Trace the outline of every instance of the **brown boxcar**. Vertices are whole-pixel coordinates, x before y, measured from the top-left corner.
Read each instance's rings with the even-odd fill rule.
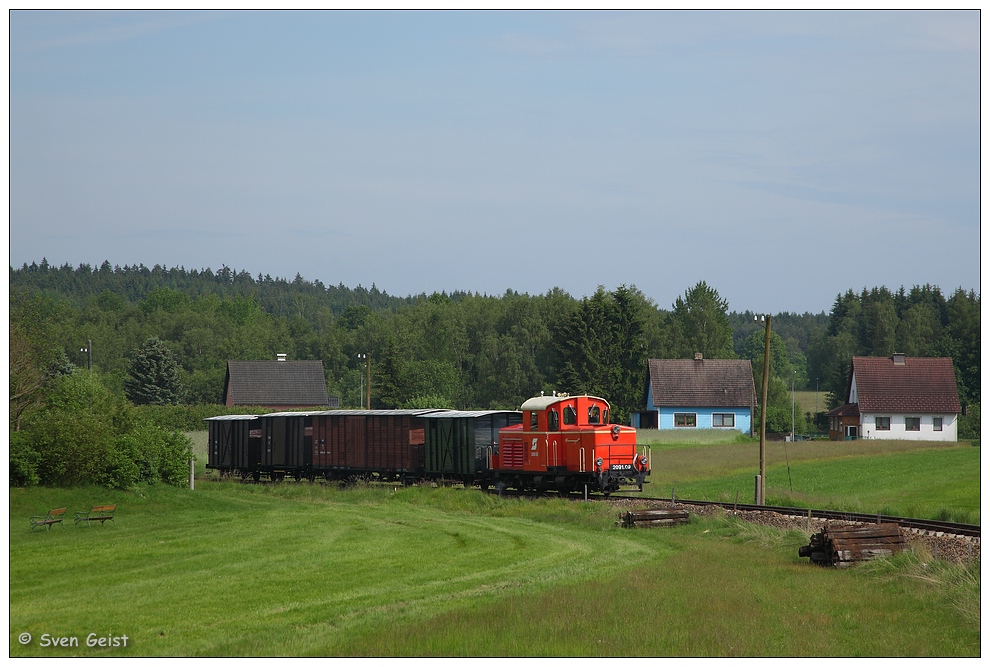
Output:
[[[341,479],[351,477],[376,477],[382,479],[398,479],[419,476],[422,472],[424,433],[423,415],[434,411],[430,410],[331,410],[312,414],[312,468],[315,474],[323,475],[328,479]]]

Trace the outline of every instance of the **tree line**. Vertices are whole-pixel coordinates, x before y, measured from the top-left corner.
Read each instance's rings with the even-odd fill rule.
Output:
[[[647,358],[690,358],[699,351],[707,358],[752,359],[758,394],[762,378],[764,326],[751,311],[730,312],[728,302],[703,281],[690,288],[665,310],[631,285],[577,299],[557,288],[533,296],[510,291],[497,296],[464,292],[394,297],[373,288],[327,287],[318,281],[274,279],[228,268],[195,270],[101,265],[51,266],[44,262],[10,270],[11,328],[11,424],[15,431],[46,380],[89,362],[80,349],[92,343],[92,369],[106,386],[135,402],[219,404],[227,360],[274,359],[278,352],[297,360],[322,359],[330,394],[340,397],[342,406],[360,406],[365,353],[372,358],[372,407],[515,408],[539,391],[598,394],[613,402],[615,418],[626,421],[630,412],[644,407]],[[937,286],[925,285],[893,292],[883,287],[838,295],[830,313],[773,314],[771,341],[773,378],[768,390],[768,420],[790,424],[789,386],[817,388],[827,392],[829,408],[844,402],[852,355],[952,356],[964,403],[979,403],[979,295],[959,289],[946,299]],[[167,380],[148,380],[149,369],[166,353],[171,359]],[[146,386],[150,382],[169,382],[169,392]]]

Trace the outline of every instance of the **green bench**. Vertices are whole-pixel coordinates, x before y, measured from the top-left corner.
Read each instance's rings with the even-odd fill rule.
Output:
[[[30,517],[31,528],[32,532],[37,526],[44,526],[46,531],[50,529],[51,525],[58,523],[64,528],[63,518],[68,508],[51,509],[45,516],[34,516]]]
[[[76,511],[74,518],[74,523],[85,522],[88,526],[91,522],[98,521],[102,524],[109,519],[115,523],[114,516],[116,505],[104,505],[94,506],[88,511]]]

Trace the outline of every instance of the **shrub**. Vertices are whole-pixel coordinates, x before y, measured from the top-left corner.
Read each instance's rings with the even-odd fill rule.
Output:
[[[29,435],[23,432],[10,432],[10,486],[34,486],[39,484],[38,466],[40,459],[38,452],[33,447]]]
[[[68,486],[92,482],[112,488],[126,488],[141,482],[152,484],[162,481],[176,486],[184,480],[191,454],[191,442],[184,436],[171,429],[163,428],[136,412],[120,391],[113,391],[88,374],[77,373],[58,380],[49,394],[46,408],[36,416],[17,439],[17,469],[14,464],[15,448],[11,449],[12,472],[17,470],[17,480],[49,485]]]
[[[967,404],[965,414],[959,416],[958,433],[960,439],[980,440],[980,402]]]

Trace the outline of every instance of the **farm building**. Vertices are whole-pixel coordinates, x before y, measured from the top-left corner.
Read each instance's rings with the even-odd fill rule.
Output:
[[[863,438],[950,441],[957,441],[957,421],[961,408],[951,358],[922,358],[895,354],[890,357],[852,357],[847,404],[826,413],[829,418],[829,435],[832,440]]]
[[[327,391],[322,361],[286,361],[281,354],[278,361],[228,361],[223,394],[223,403],[228,406],[257,406],[277,410],[331,407],[331,401]]]
[[[710,428],[721,429],[733,429],[752,434],[755,399],[755,386],[750,360],[704,359],[701,354],[696,354],[694,359],[649,359],[645,410],[632,414],[632,425],[639,428],[680,429]]]

